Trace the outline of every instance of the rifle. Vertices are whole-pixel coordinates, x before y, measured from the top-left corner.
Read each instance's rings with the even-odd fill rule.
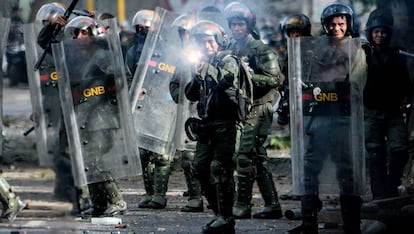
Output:
[[[402,50],[397,51],[400,52],[398,53],[404,55],[408,57],[414,58],[414,53],[410,53]]]
[[[48,50],[50,49],[52,42],[53,42],[60,31],[62,27],[61,25],[56,25],[54,30],[53,31],[52,36],[48,42],[45,49],[36,63],[34,67],[34,70],[37,71],[45,58],[46,55]],[[66,10],[64,14],[65,19],[69,19],[69,17],[72,13],[79,0],[72,0],[71,4],[69,6]]]

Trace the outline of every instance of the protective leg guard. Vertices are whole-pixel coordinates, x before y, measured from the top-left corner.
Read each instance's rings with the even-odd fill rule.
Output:
[[[156,165],[155,169],[154,170],[154,195],[152,199],[148,204],[148,208],[157,209],[164,209],[166,206],[167,201],[166,197],[166,193],[168,189],[169,176],[170,176],[171,169],[171,165],[168,163],[165,165]]]
[[[254,180],[252,176],[248,176],[240,175],[239,176],[235,176],[236,178],[236,185],[237,191],[236,189],[235,203],[232,209],[232,212],[235,219],[247,219],[251,218],[251,207],[252,191]]]
[[[127,204],[124,200],[122,195],[115,180],[104,181],[103,183],[109,203],[109,204],[108,208],[104,211],[104,215],[108,216],[112,216],[118,214],[123,214],[127,209]]]
[[[183,151],[182,154],[181,160],[181,165],[183,169],[186,181],[187,187],[187,196],[189,196],[188,201],[186,205],[180,208],[181,213],[182,212],[202,212],[203,210],[203,201],[201,195],[201,190],[199,181],[193,176],[191,168],[191,164],[194,158],[194,152],[192,151]]]
[[[2,175],[0,175],[0,202],[1,202],[3,206],[3,210],[1,216],[2,219],[6,219],[10,222],[14,221],[18,213],[25,208],[27,204],[23,201],[12,191],[10,186],[7,181],[6,181]]]
[[[143,176],[144,186],[146,193],[143,197],[138,204],[138,207],[141,208],[149,208],[148,205],[151,200],[153,195],[154,195],[154,171],[153,164],[148,163],[144,168],[143,166]]]
[[[251,206],[252,192],[256,170],[253,164],[253,160],[251,158],[252,153],[238,153],[236,161],[236,175],[234,176],[236,185],[235,184],[236,189],[235,196],[235,202],[232,211],[235,219],[247,219],[251,218]],[[243,142],[244,150],[251,150],[251,145],[246,146],[247,142]],[[244,139],[249,138],[254,139],[254,137],[251,133],[250,135],[244,135]]]
[[[362,200],[359,196],[349,195],[340,195],[340,200],[342,217],[343,221],[343,229],[345,234],[360,234],[361,232],[360,226],[361,222],[361,212]]]
[[[266,170],[266,171],[263,170],[258,172],[256,179],[258,186],[265,204],[264,208],[263,208],[257,213],[253,215],[254,218],[265,219],[277,219],[283,217],[283,213],[280,204],[278,200],[278,194],[275,186],[273,180],[272,174]],[[265,168],[263,167],[257,167],[260,168]]]

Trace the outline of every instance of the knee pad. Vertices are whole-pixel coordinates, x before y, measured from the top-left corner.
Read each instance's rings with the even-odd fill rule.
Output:
[[[223,175],[224,169],[224,168],[221,162],[217,160],[213,160],[210,165],[210,170],[212,175],[216,177]]]
[[[252,175],[256,173],[255,168],[253,164],[253,160],[248,157],[247,155],[241,154],[237,156],[236,162],[236,166],[237,164],[236,170],[239,175]]]
[[[181,167],[182,167],[184,171],[186,171],[190,170],[192,162],[194,158],[194,152],[188,151],[184,151],[182,152],[181,163]]]
[[[155,165],[158,166],[166,166],[170,165],[171,161],[169,155],[159,154],[155,154]]]

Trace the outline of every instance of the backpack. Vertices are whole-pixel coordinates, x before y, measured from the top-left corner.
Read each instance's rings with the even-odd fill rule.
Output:
[[[232,55],[236,60],[239,66],[239,71],[238,78],[239,76],[238,89],[236,92],[236,97],[238,104],[238,120],[244,123],[246,120],[252,109],[253,103],[253,91],[252,74],[251,70],[246,63],[243,62],[238,56]]]

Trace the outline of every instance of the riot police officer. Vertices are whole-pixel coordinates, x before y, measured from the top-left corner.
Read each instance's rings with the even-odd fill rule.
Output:
[[[181,156],[181,166],[184,172],[187,186],[187,192],[188,200],[186,205],[180,208],[180,212],[203,212],[203,203],[199,181],[194,176],[191,171],[192,163],[194,159],[195,149],[195,142],[183,137],[185,135],[184,130],[184,121],[196,111],[196,102],[190,102],[185,98],[184,89],[184,84],[188,83],[191,76],[191,70],[190,63],[184,61],[185,52],[190,50],[190,28],[195,22],[195,18],[187,14],[182,14],[175,19],[172,25],[177,28],[181,40],[183,53],[182,62],[175,73],[170,83],[170,92],[174,101],[178,104],[178,108],[183,107],[178,111],[177,118],[177,127],[175,137],[179,142],[177,142],[178,150]]]
[[[294,111],[296,125],[290,130],[297,135],[291,147],[298,152],[291,157],[299,157],[294,160],[296,168],[300,174],[296,175],[300,185],[302,220],[302,225],[296,229],[290,232],[295,233],[318,233],[318,212],[322,207],[322,203],[319,198],[319,193],[332,193],[334,189],[339,189],[339,196],[344,232],[348,234],[361,233],[360,226],[361,219],[360,214],[362,202],[360,195],[364,192],[363,175],[364,152],[362,127],[363,116],[362,92],[366,77],[366,64],[365,55],[361,47],[359,38],[352,38],[353,33],[353,11],[348,5],[338,2],[326,5],[321,15],[321,23],[325,34],[317,38],[303,38],[299,53],[293,42],[290,49],[301,54],[293,54],[289,51],[289,56],[296,58],[289,61],[295,71],[302,73],[295,82],[295,95],[303,106]],[[295,64],[295,59],[303,61],[299,64]],[[302,119],[297,115],[302,115]]]
[[[39,75],[48,78],[41,81],[41,86],[40,90],[43,103],[43,111],[46,116],[48,126],[48,137],[46,141],[47,154],[53,154],[53,168],[55,175],[54,197],[58,200],[69,201],[74,204],[73,214],[80,214],[80,212],[87,212],[91,211],[91,202],[89,196],[89,192],[87,187],[79,188],[75,187],[70,156],[69,153],[68,142],[60,105],[57,105],[50,100],[59,101],[57,82],[55,75],[56,71],[50,47],[47,49],[48,43],[58,43],[63,37],[63,30],[68,21],[64,16],[66,8],[63,4],[56,2],[45,4],[39,9],[36,15],[36,21],[41,22],[43,26],[37,36],[37,42],[46,52],[45,58],[39,66]],[[35,113],[35,116],[32,116],[32,120],[36,122],[36,116],[41,113]],[[58,26],[62,28],[54,36],[55,31]],[[39,157],[48,157],[44,155],[39,155]],[[31,92],[37,92],[37,90],[31,90]],[[38,96],[38,93],[33,96]]]
[[[281,32],[284,36],[284,38],[292,38],[304,36],[311,36],[311,24],[309,18],[305,15],[301,13],[293,14],[286,16],[283,20],[281,24]],[[282,68],[282,72],[285,77],[283,84],[279,87],[279,91],[281,95],[281,99],[280,99],[277,111],[278,115],[277,122],[281,125],[285,125],[289,123],[289,89],[288,91],[289,86],[288,79],[288,59],[286,55]]]
[[[84,161],[93,160],[97,161],[92,165],[99,167],[95,173],[101,173],[102,179],[95,179],[98,181],[88,181],[88,187],[94,210],[90,213],[94,216],[110,216],[124,213],[127,209],[127,204],[125,201],[116,181],[110,171],[100,167],[100,162],[104,161],[103,155],[107,154],[115,142],[113,142],[113,133],[106,128],[102,130],[100,129],[96,130],[93,123],[89,123],[103,118],[105,114],[108,127],[109,126],[117,125],[116,111],[107,108],[117,108],[113,101],[108,104],[103,101],[109,101],[106,99],[100,99],[101,96],[93,98],[91,97],[79,102],[74,102],[76,114],[83,115],[82,111],[87,111],[82,108],[88,108],[88,105],[82,106],[83,103],[91,103],[95,109],[94,115],[97,119],[88,120],[81,128],[84,135],[78,136],[83,138],[84,155]],[[97,49],[98,45],[92,43],[94,38],[105,33],[106,28],[98,23],[95,19],[84,16],[77,16],[69,21],[64,30],[64,34],[66,39],[82,40],[80,43],[84,45],[84,50],[73,52],[79,54],[80,53],[86,56],[91,56],[104,59],[108,57],[107,51]],[[85,76],[91,80],[87,85],[96,85],[92,82],[111,82],[111,68],[104,69],[108,62],[102,61],[102,64],[86,64],[85,66],[89,65],[87,72],[83,74],[75,66],[73,76],[81,76],[76,78],[81,79]],[[109,99],[114,98],[109,90],[103,94]],[[72,88],[79,88],[80,84],[75,82]],[[106,106],[100,110],[99,104]],[[98,81],[102,79],[105,81]]]
[[[168,189],[168,183],[171,170],[171,159],[169,155],[159,154],[143,148],[139,148],[143,173],[144,187],[146,192],[138,204],[139,209],[140,208],[165,209],[167,202],[166,193]],[[133,76],[129,79],[132,79],[136,71],[137,64],[140,58],[148,32],[151,28],[155,14],[154,10],[143,10],[137,11],[133,18],[131,24],[136,30],[134,41],[132,47],[128,49],[125,62],[126,63],[127,75]]]
[[[231,56],[230,51],[222,51],[224,39],[224,31],[222,27],[211,21],[201,20],[192,27],[191,34],[202,52],[203,58],[196,70],[192,80],[185,86],[186,96],[190,101],[198,101],[197,110],[201,119],[194,121],[188,120],[197,136],[197,144],[193,166],[195,175],[200,182],[202,191],[215,215],[215,217],[203,227],[203,233],[235,233],[235,223],[232,212],[232,207],[234,195],[234,188],[233,173],[234,167],[233,158],[237,152],[242,124],[238,117],[238,104],[233,101],[235,92],[230,90],[237,88],[240,81],[238,76],[239,72],[238,58]]]
[[[405,57],[397,52],[402,48],[389,46],[393,31],[393,18],[389,11],[382,9],[375,9],[370,15],[366,24],[366,36],[369,42],[369,47],[366,48],[368,67],[368,76],[366,85],[364,91],[365,141],[368,154],[368,166],[370,177],[372,195],[374,200],[398,196],[398,186],[400,186],[404,168],[408,160],[408,128],[404,118],[407,103],[411,103],[412,84],[410,80]],[[390,77],[394,78],[390,83]]]
[[[136,12],[131,22],[131,26],[135,28],[135,33],[131,48],[127,50],[125,61],[127,71],[127,75],[133,76],[143,48],[147,34],[152,22],[155,12],[152,10],[148,10],[144,9]]]
[[[253,71],[252,81],[253,83],[253,106],[251,111],[247,118],[247,122],[244,126],[239,152],[236,158],[236,171],[235,175],[236,183],[236,197],[233,209],[234,218],[251,218],[251,209],[252,189],[254,181],[256,181],[260,190],[265,203],[263,209],[253,216],[255,218],[280,218],[283,216],[272,174],[268,169],[266,165],[267,158],[267,152],[264,144],[269,134],[273,117],[273,104],[276,102],[277,92],[276,88],[283,82],[283,75],[280,70],[278,62],[278,56],[269,46],[264,44],[260,39],[255,39],[255,27],[256,19],[255,15],[247,5],[239,2],[232,2],[225,7],[224,13],[229,27],[232,32],[232,37],[228,44],[227,49],[231,50],[233,54],[239,57],[248,64]]]
[[[311,36],[311,24],[309,19],[306,15],[301,13],[287,15],[283,20],[280,27],[281,33],[284,38],[292,38],[306,36]],[[288,67],[288,55],[286,50],[285,58],[282,65],[282,72],[286,78],[278,89],[281,97],[278,104],[277,115],[277,123],[281,125],[285,125],[289,124],[290,119],[289,96],[289,90]],[[296,200],[300,200],[300,196],[293,194],[293,190],[281,195],[278,197],[283,200],[287,200],[289,199]]]

